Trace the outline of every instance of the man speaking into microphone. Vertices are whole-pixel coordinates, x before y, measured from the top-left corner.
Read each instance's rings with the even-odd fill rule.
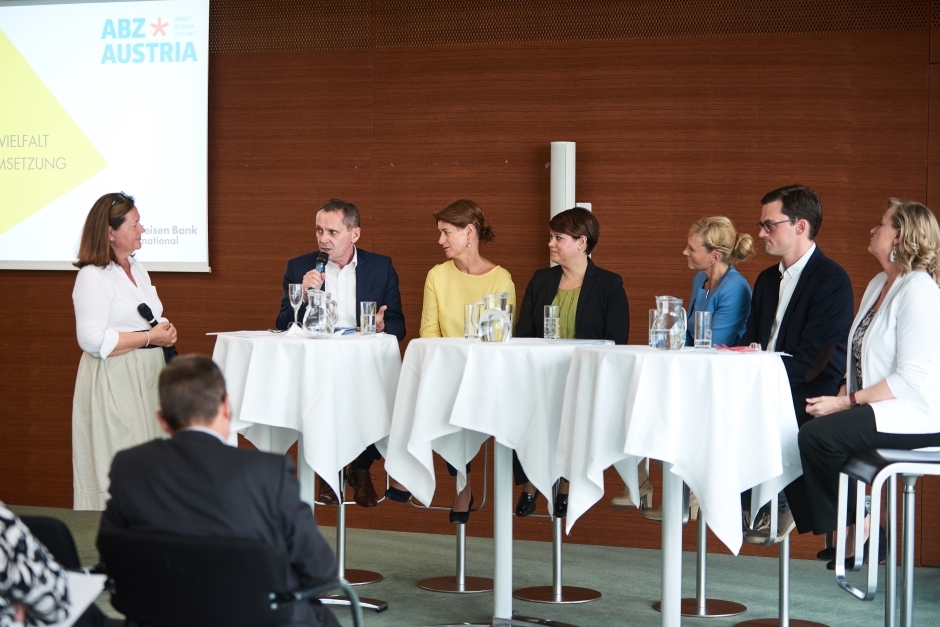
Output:
[[[289,301],[288,288],[289,284],[302,284],[304,293],[310,289],[320,289],[330,293],[337,306],[337,328],[357,328],[361,301],[377,303],[376,330],[393,335],[400,341],[405,337],[405,326],[400,297],[398,276],[389,257],[369,252],[355,247],[360,235],[360,218],[358,209],[353,203],[333,198],[320,207],[316,216],[318,251],[305,254],[288,261],[283,281],[283,293],[280,310],[276,323],[276,329],[285,330],[294,319],[294,310]],[[369,471],[371,463],[381,457],[374,445],[370,445],[349,467],[348,480],[355,491],[355,502],[364,507],[375,507],[377,499]],[[337,500],[326,482],[321,481],[318,500],[329,503]],[[306,307],[304,303],[297,317],[302,320]]]

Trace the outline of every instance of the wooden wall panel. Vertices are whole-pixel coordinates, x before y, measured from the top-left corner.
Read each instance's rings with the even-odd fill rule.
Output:
[[[705,215],[728,214],[743,231],[754,233],[762,194],[796,180],[817,189],[826,210],[819,245],[851,273],[858,300],[878,265],[865,253],[869,228],[877,220],[886,196],[929,198],[940,194],[926,170],[938,160],[927,119],[938,120],[935,80],[927,88],[931,41],[926,23],[927,2],[869,2],[864,16],[853,3],[774,2],[775,11],[794,6],[823,7],[816,22],[773,22],[713,21],[707,32],[666,33],[655,18],[634,16],[596,37],[590,7],[639,6],[643,3],[571,3],[574,27],[532,38],[526,30],[508,32],[489,15],[478,29],[435,41],[427,29],[443,28],[440,15],[413,21],[389,12],[392,5],[418,11],[446,5],[452,17],[473,7],[465,3],[304,3],[213,1],[213,53],[210,58],[209,178],[211,274],[154,274],[169,316],[179,325],[182,351],[212,352],[211,331],[272,327],[286,259],[314,249],[314,209],[333,195],[356,201],[363,213],[362,247],[392,256],[400,275],[409,340],[418,332],[425,274],[443,259],[431,213],[460,196],[476,199],[496,226],[497,238],[484,254],[511,271],[520,295],[534,270],[546,264],[550,141],[577,141],[578,200],[592,202],[603,228],[595,262],[623,274],[632,309],[631,340],[644,343],[647,309],[660,292],[687,298],[691,277],[681,255],[689,223]],[[62,322],[46,311],[71,311],[72,273],[4,272],[0,274],[0,351],[0,501],[66,507],[71,504],[70,402],[78,357],[70,312]],[[606,502],[623,487],[615,472],[607,471],[607,496],[574,528],[573,542],[657,548],[660,528],[633,513],[616,514]],[[452,533],[445,514],[386,504],[372,510],[349,508],[349,523],[357,527]],[[516,523],[516,537],[549,540],[549,521],[529,519]],[[740,268],[750,280],[776,260],[760,253]],[[822,542],[806,536],[794,539],[794,557],[811,557]],[[450,505],[454,485],[440,465],[437,504]],[[473,516],[471,535],[492,534],[491,512]],[[248,26],[272,10],[277,14],[267,36]],[[928,481],[922,499],[924,512],[940,495]],[[472,479],[482,492],[482,460],[477,461]],[[551,3],[518,2],[510,6],[542,10]],[[320,522],[331,524],[333,512],[321,507]],[[688,549],[694,546],[694,527],[685,529]],[[368,40],[365,33],[365,4],[371,8]],[[564,10],[550,17],[564,26]]]

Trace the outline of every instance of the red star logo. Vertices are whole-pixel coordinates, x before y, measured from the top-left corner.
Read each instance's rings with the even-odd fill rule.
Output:
[[[164,36],[166,36],[165,28],[168,26],[168,23],[162,23],[161,18],[158,18],[157,23],[151,23],[150,26],[154,29],[153,36],[156,37],[158,33]]]

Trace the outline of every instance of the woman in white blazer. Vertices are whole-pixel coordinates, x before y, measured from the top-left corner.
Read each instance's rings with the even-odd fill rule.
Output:
[[[934,215],[923,204],[891,198],[880,223],[872,229],[868,251],[878,260],[883,269],[869,284],[850,332],[846,379],[837,396],[807,398],[807,412],[815,417],[800,429],[799,440],[806,497],[789,501],[799,531],[820,534],[834,531],[837,523],[838,477],[844,461],[855,453],[875,448],[910,449],[940,445],[940,259],[940,228]]]

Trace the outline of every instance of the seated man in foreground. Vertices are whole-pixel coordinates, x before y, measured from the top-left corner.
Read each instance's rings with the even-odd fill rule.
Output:
[[[288,559],[287,585],[292,589],[315,586],[336,576],[336,559],[318,530],[310,506],[302,502],[290,457],[236,448],[226,445],[232,415],[222,373],[212,360],[202,355],[179,357],[163,370],[159,379],[160,410],[156,417],[171,439],[152,441],[117,453],[111,467],[110,497],[101,521],[101,529],[117,528],[198,536],[249,538],[267,543]],[[316,601],[294,603],[288,625],[340,626],[333,614]]]

